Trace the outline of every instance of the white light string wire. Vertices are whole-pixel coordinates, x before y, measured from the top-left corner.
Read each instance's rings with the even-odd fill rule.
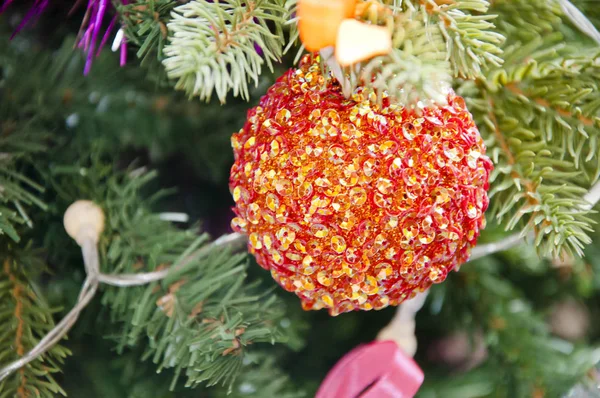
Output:
[[[164,279],[171,270],[170,267],[159,271],[144,273],[122,274],[115,275],[109,274],[99,274],[98,277],[99,282],[109,285],[121,287],[136,286],[142,285]],[[246,236],[239,233],[231,233],[220,237],[211,243],[201,248],[177,265],[178,267],[182,267],[186,265],[191,261],[208,253],[214,248],[220,246],[227,246],[235,248],[241,247],[246,241]]]
[[[17,360],[5,366],[0,369],[0,382],[17,370],[39,357],[64,337],[75,323],[83,310],[96,294],[100,283],[119,287],[138,286],[161,280],[167,276],[171,269],[145,273],[116,275],[104,274],[99,271],[99,259],[97,246],[98,238],[103,228],[103,214],[100,221],[94,220],[91,225],[86,223],[85,219],[90,217],[86,214],[82,215],[78,214],[77,226],[74,233],[69,232],[69,228],[65,225],[69,233],[81,246],[85,269],[87,275],[75,305],[59,323],[27,353]],[[220,246],[231,246],[235,247],[242,246],[246,241],[245,236],[238,233],[233,233],[224,236],[199,249],[181,262],[177,264],[178,268],[186,265],[190,262],[209,253],[213,249]],[[87,206],[95,212],[101,211],[98,207],[86,201],[77,201],[74,205],[83,202]],[[67,216],[64,223],[67,224]],[[98,227],[98,222],[102,225]]]
[[[413,356],[417,348],[417,340],[414,334],[416,313],[421,309],[425,302],[428,291],[417,294],[414,298],[406,301],[399,306],[394,316],[388,325],[382,329],[377,337],[378,340],[394,340],[407,355]],[[469,261],[472,261],[497,252],[507,250],[513,247],[517,246],[533,236],[530,234],[525,236],[521,233],[515,233],[499,241],[491,243],[479,245],[473,248]],[[582,211],[590,211],[600,200],[600,182],[597,182],[588,192],[583,198],[588,203],[582,207]]]
[[[0,369],[0,382],[17,370],[37,358],[64,337],[74,324],[82,311],[94,296],[100,283],[120,287],[138,286],[162,280],[169,274],[170,268],[154,272],[127,274],[104,274],[99,271],[99,263],[97,247],[97,237],[88,237],[84,239],[76,239],[81,246],[87,276],[80,293],[77,302],[73,308],[37,345],[22,357]],[[413,354],[416,347],[416,341],[407,334],[414,333],[414,316],[424,304],[427,292],[423,292],[400,305],[390,324],[383,329],[378,338],[383,339],[396,339],[405,351]],[[223,246],[238,248],[244,245],[246,241],[246,236],[239,233],[232,233],[223,236],[201,248],[177,265],[184,266],[195,259],[207,254],[216,247]],[[497,242],[480,245],[474,248],[471,255],[470,261],[517,246],[526,240],[521,233],[516,233]],[[597,182],[584,197],[585,201],[590,203],[581,210],[589,210],[600,201],[600,182]]]
[[[600,33],[589,19],[574,5],[568,0],[557,0],[564,14],[570,19],[572,23],[576,26],[585,34],[591,38],[599,44],[600,44]]]
[[[87,276],[80,293],[77,302],[73,308],[37,345],[22,357],[0,369],[0,382],[15,371],[31,362],[44,353],[66,335],[78,318],[80,313],[94,297],[100,283],[120,287],[139,286],[164,279],[171,269],[145,273],[123,274],[104,274],[99,271],[99,263],[97,247],[98,234],[94,236],[89,230],[97,227],[84,225],[79,235],[73,236],[81,246],[84,263]],[[409,329],[414,334],[414,325],[410,329],[411,321],[424,303],[427,292],[425,292],[399,306],[398,311],[388,326],[382,330],[379,338],[393,338],[393,334],[400,333],[404,351],[413,352],[413,340],[404,336]],[[517,246],[525,240],[521,233],[517,233],[509,236],[497,242],[480,245],[473,249],[470,261]],[[221,246],[228,246],[239,248],[246,242],[246,236],[239,233],[232,233],[223,236],[198,250],[180,263],[178,267],[184,266],[191,261],[209,253],[213,248]],[[583,198],[590,204],[583,207],[584,211],[590,210],[600,199],[600,182],[597,182]]]
[[[98,288],[98,255],[96,242],[89,240],[85,240],[82,246],[82,250],[87,276],[81,290],[76,304],[62,320],[33,348],[19,359],[0,369],[0,382],[10,375],[10,374],[31,362],[44,353],[64,337],[77,320],[81,312],[93,298]]]

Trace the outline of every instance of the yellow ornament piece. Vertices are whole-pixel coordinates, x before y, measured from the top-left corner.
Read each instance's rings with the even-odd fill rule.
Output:
[[[337,36],[335,54],[336,59],[341,66],[348,66],[358,62],[366,60],[378,55],[388,54],[392,48],[391,34],[387,28],[368,24],[352,19],[346,19],[340,24]]]

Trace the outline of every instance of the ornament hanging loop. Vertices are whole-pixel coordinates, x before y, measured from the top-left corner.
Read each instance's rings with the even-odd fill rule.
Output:
[[[321,57],[324,64],[328,67],[331,72],[333,76],[339,83],[341,87],[341,91],[345,98],[349,98],[352,93],[352,84],[348,77],[345,74],[343,69],[337,61],[334,55],[334,47],[326,47],[328,48],[321,49],[319,53]]]

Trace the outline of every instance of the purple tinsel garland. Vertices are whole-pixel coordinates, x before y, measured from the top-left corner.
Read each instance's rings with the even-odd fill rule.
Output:
[[[103,34],[99,44],[96,50],[96,47],[107,9],[111,7],[111,0],[88,0],[87,9],[82,22],[76,45],[86,53],[86,60],[84,68],[84,75],[88,75],[91,70],[94,56],[98,57],[106,44],[117,22],[118,15],[114,15]],[[36,20],[47,7],[50,0],[35,0],[34,4],[28,11],[12,34],[11,39],[15,37],[29,22]],[[113,44],[113,51],[120,47],[120,65],[125,66],[127,59],[127,44],[125,35],[121,35],[120,43]],[[15,0],[5,0],[0,9],[0,13],[4,12]],[[256,43],[253,44],[256,51],[260,56],[264,55],[263,49]],[[122,4],[128,4],[128,0],[121,0]],[[256,18],[254,22],[259,22]]]
[[[98,46],[97,45],[107,9],[111,7],[110,0],[89,0],[78,38],[77,47],[83,50],[86,54],[86,60],[84,70],[84,76],[90,72],[92,65],[94,56],[98,56],[106,44],[117,22],[117,14],[111,19],[108,26],[104,32]],[[15,37],[28,23],[35,21],[48,6],[50,0],[35,0],[34,4],[28,11],[23,18],[12,34],[11,39]],[[123,35],[118,47],[120,47],[120,66],[125,65],[127,57],[127,48],[125,35]],[[0,9],[0,13],[4,12],[13,2],[13,0],[5,0]],[[129,0],[122,0],[122,4],[127,4]]]

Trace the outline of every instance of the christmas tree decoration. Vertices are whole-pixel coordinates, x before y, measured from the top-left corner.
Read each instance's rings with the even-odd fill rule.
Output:
[[[341,66],[348,66],[371,58],[378,55],[388,54],[392,51],[391,33],[388,28],[369,24],[354,19],[355,14],[362,14],[370,5],[366,3],[357,4],[355,0],[339,0],[324,2],[316,0],[300,0],[298,4],[298,28],[300,38],[304,46],[308,51],[315,52],[331,46],[335,47],[336,58]]]
[[[106,0],[99,0],[97,1],[88,3],[88,8],[80,29],[78,47],[82,49],[86,52],[86,63],[84,69],[84,75],[87,75],[91,70],[93,59],[98,56],[108,40],[115,26],[117,19],[117,15],[114,15],[104,33],[101,40],[99,35],[102,27],[107,9],[110,8],[112,3]],[[120,46],[120,65],[123,66],[126,61],[127,50],[125,37],[121,34],[116,37],[118,44],[112,45],[115,50]],[[125,5],[128,0],[122,0]]]
[[[402,397],[411,398],[416,394],[424,379],[424,373],[413,360],[399,349],[394,341],[378,341],[363,345],[356,348],[343,357],[328,374],[317,393],[315,398],[352,398],[360,396],[366,398],[395,398]]]
[[[98,56],[106,44],[117,22],[118,16],[115,14],[111,19],[102,36],[100,36],[105,19],[106,12],[114,5],[109,0],[99,0],[97,1],[88,1],[87,8],[78,35],[77,47],[86,53],[86,62],[84,68],[84,75],[88,75],[91,69],[94,58]],[[11,39],[15,37],[26,25],[39,17],[45,10],[48,6],[50,0],[36,0],[15,29],[12,34]],[[117,33],[112,47],[114,52],[120,48],[120,65],[124,67],[127,57],[127,50],[126,39],[123,35],[121,28]],[[4,13],[11,4],[13,0],[5,0],[0,9],[0,13]],[[122,4],[127,4],[128,0],[121,0]],[[76,2],[73,8],[76,8],[80,3]]]
[[[332,316],[356,309],[370,310],[398,304],[446,278],[448,273],[466,261],[485,221],[483,214],[488,205],[487,191],[491,162],[485,155],[485,146],[462,98],[448,91],[446,106],[408,109],[385,97],[379,106],[373,90],[359,86],[349,99],[342,96],[338,80],[322,75],[318,57],[306,56],[298,69],[287,71],[268,91],[257,106],[249,111],[246,125],[231,138],[236,160],[231,170],[230,187],[236,205],[232,228],[248,235],[250,252],[283,288],[298,295],[305,310],[327,308]]]
[[[416,314],[424,305],[428,292],[424,292],[409,300],[404,301],[398,308],[394,317],[391,322],[378,333],[377,339],[383,341],[390,340],[394,341],[405,354],[410,356],[414,356],[417,350],[417,339],[415,333],[416,322],[415,320]]]
[[[336,43],[335,57],[341,66],[349,66],[358,62],[369,59],[378,55],[388,54],[392,48],[391,34],[387,28],[364,23],[351,19],[343,20],[340,25]]]
[[[297,10],[297,14],[299,19],[298,28],[300,38],[305,48],[310,52],[318,51],[326,47],[335,45],[340,25],[344,19],[354,17],[354,13],[356,4],[356,0],[331,0],[327,1],[317,0],[299,0]]]
[[[105,218],[104,213],[100,207],[91,201],[85,200],[77,200],[68,207],[63,217],[63,225],[68,235],[77,242],[81,249],[87,277],[82,287],[75,307],[42,338],[27,352],[20,346],[19,358],[4,366],[0,367],[0,387],[6,378],[19,369],[27,365],[52,348],[56,343],[62,339],[76,322],[81,312],[94,296],[98,288],[99,282],[99,269],[98,242],[105,226]],[[25,392],[23,391],[19,395],[25,396]]]
[[[105,222],[105,217],[101,208],[91,201],[85,200],[78,200],[68,207],[64,215],[63,221],[64,227],[68,235],[75,240],[81,245],[83,240],[88,239],[97,242],[104,228]]]

